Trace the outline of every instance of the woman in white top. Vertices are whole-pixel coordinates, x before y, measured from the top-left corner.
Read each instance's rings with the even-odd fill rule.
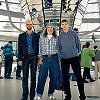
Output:
[[[3,59],[3,47],[1,47],[0,52],[0,79],[4,78],[1,76],[1,70]]]

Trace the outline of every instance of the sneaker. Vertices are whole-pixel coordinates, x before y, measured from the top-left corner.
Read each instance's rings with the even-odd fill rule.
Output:
[[[37,95],[34,99],[37,100],[42,100],[42,98],[41,97]]]
[[[48,100],[57,100],[53,95],[49,95],[51,96],[48,96]]]

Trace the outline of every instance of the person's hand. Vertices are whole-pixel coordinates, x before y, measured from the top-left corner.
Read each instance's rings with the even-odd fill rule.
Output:
[[[22,61],[18,61],[18,65],[22,66]]]
[[[38,62],[39,66],[41,64],[43,64],[43,60],[42,62],[43,58],[39,57]]]

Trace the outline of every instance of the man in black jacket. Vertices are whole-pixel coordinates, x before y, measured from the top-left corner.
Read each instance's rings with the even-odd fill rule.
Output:
[[[31,77],[30,92],[30,100],[34,100],[35,92],[36,80],[36,76],[37,62],[37,58],[39,46],[38,45],[39,39],[39,35],[37,34],[33,31],[32,30],[33,25],[31,20],[27,20],[26,23],[26,28],[27,28],[26,32],[23,33],[19,35],[18,42],[18,63],[21,67],[22,65],[23,74],[22,87],[23,91],[22,98],[21,100],[27,100],[28,96],[28,80],[29,72],[29,68],[30,66],[30,70],[31,74],[30,77]]]

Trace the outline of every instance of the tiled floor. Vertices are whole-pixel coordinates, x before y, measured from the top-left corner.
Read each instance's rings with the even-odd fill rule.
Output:
[[[0,100],[19,100],[21,99],[22,89],[21,84],[21,80],[16,80],[15,76],[15,72],[11,75],[15,78],[13,79],[0,79]],[[85,85],[85,93],[87,97],[87,99],[85,100],[100,100],[100,79],[92,83],[87,83],[83,84]],[[72,96],[72,100],[79,100],[78,96],[79,96],[78,90],[76,84],[76,83],[75,81],[71,81],[71,86]],[[64,93],[62,91],[58,91],[56,90],[54,94],[54,95],[57,99],[58,100],[63,100],[64,96]],[[42,100],[47,100],[48,84],[48,80],[46,83],[44,92]]]
[[[0,100],[20,100],[22,91],[21,86],[21,80],[16,80],[14,76],[14,79],[0,79]],[[100,80],[99,80],[97,81],[96,81],[92,83],[85,83],[85,93],[87,97],[87,99],[85,100],[100,100],[100,98],[97,97],[100,97]],[[72,98],[72,100],[79,100],[78,95],[79,95],[77,89],[76,83],[75,81],[71,81]],[[57,99],[58,100],[63,100],[63,98],[64,96],[62,91],[55,91],[54,95]],[[45,91],[43,95],[43,100],[47,100],[48,83],[48,80],[45,87]]]

